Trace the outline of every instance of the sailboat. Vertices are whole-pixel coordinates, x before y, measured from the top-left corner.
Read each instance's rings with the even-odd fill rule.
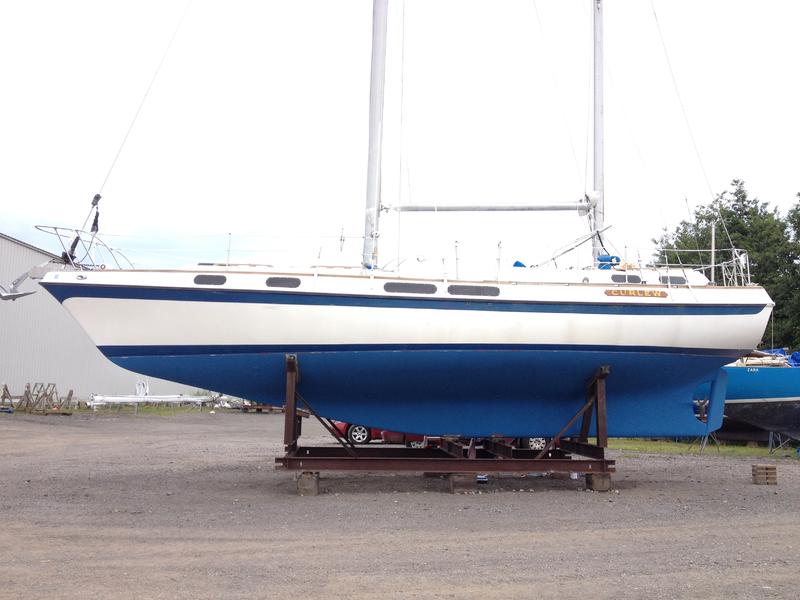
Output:
[[[728,285],[713,285],[702,273],[682,267],[661,268],[622,264],[603,250],[602,59],[602,0],[592,0],[595,36],[594,194],[574,204],[549,206],[453,207],[449,210],[580,210],[588,214],[592,225],[593,264],[588,269],[551,272],[518,268],[514,280],[468,280],[401,276],[378,269],[378,222],[382,207],[380,199],[380,160],[388,0],[374,0],[366,218],[362,264],[351,268],[279,271],[238,265],[203,265],[187,270],[81,269],[48,273],[40,283],[73,315],[102,353],[114,363],[132,371],[269,404],[284,403],[286,354],[296,354],[300,368],[299,392],[319,415],[342,421],[419,434],[508,437],[570,435],[562,428],[585,401],[585,384],[600,367],[611,368],[606,384],[608,436],[699,436],[721,425],[726,376],[720,368],[753,349],[760,341],[774,304],[762,287],[750,284],[744,255],[736,255],[730,264],[737,274]],[[694,417],[693,390],[704,383],[711,386],[711,400],[705,422]]]
[[[773,349],[742,358],[724,368],[728,381],[724,414],[725,418],[721,432],[729,437],[737,435],[747,440],[749,436],[757,438],[759,432],[764,435],[768,432],[800,440],[800,368],[796,359],[800,357],[800,352],[788,357],[783,349]],[[704,386],[695,392],[696,400],[702,405],[708,397],[709,390]]]
[[[724,368],[731,383],[725,405],[725,417],[732,421],[748,424],[769,432],[778,433],[800,441],[800,369],[786,364],[782,367],[753,365],[752,362]]]

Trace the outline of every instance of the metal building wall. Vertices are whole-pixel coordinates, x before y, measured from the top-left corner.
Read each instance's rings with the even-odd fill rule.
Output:
[[[20,291],[38,290],[35,294],[12,301],[0,301],[0,384],[7,383],[12,394],[21,394],[25,384],[34,382],[55,383],[61,396],[71,388],[79,399],[87,399],[91,393],[114,394],[134,394],[138,375],[118,367],[105,358],[64,308],[37,283],[29,280],[20,285]],[[27,270],[52,258],[51,254],[0,233],[0,284],[7,288],[11,281]],[[194,389],[174,383],[147,377],[151,394],[192,393]]]

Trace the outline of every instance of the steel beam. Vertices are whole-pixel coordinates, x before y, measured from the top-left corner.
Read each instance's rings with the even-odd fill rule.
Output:
[[[377,455],[352,457],[342,452],[337,456],[315,456],[311,454],[276,458],[277,465],[288,470],[313,471],[331,470],[336,471],[400,471],[448,473],[547,472],[608,473],[615,472],[614,461],[590,459],[515,459],[479,458],[471,459],[447,457],[424,458],[420,457],[399,457],[388,455],[383,456]],[[312,449],[301,448],[300,451]]]
[[[604,459],[604,448],[595,445],[571,440],[560,440],[558,444],[559,448],[579,455],[601,460]]]
[[[387,206],[383,209],[401,212],[511,212],[560,211],[575,211],[583,215],[587,214],[592,209],[593,205],[591,201],[579,201],[575,202],[527,205],[409,205]]]
[[[325,470],[344,471],[406,471],[430,473],[484,473],[569,472],[606,475],[615,471],[614,461],[605,459],[604,450],[607,440],[605,398],[605,380],[609,372],[608,367],[601,367],[587,385],[587,401],[567,424],[559,435],[552,439],[542,451],[515,448],[504,441],[487,439],[480,442],[473,438],[466,444],[459,440],[442,438],[434,448],[415,448],[376,446],[357,447],[343,444],[331,427],[297,391],[300,373],[296,355],[286,355],[286,385],[284,439],[286,454],[275,459],[276,468],[313,472]],[[298,441],[301,431],[301,420],[297,413],[298,397],[339,442],[340,446],[300,447]],[[580,417],[584,417],[581,433],[587,432],[592,413],[593,408],[597,417],[598,445],[590,445],[584,440],[560,439]],[[588,457],[579,459],[570,457],[570,452]]]
[[[297,441],[301,432],[300,418],[296,414],[296,388],[298,377],[298,367],[296,355],[288,354],[285,358],[286,383],[284,441],[287,453],[297,447]]]

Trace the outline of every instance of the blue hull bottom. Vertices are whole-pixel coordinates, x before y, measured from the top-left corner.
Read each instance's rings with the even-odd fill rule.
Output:
[[[796,439],[800,439],[800,368],[774,367],[746,367],[728,367],[724,369],[728,377],[727,399],[739,401],[725,404],[725,417],[755,426],[765,430],[786,434]]]
[[[610,351],[540,350],[451,350],[298,352],[301,377],[298,390],[318,413],[329,418],[391,430],[430,435],[456,435],[472,437],[499,435],[510,437],[555,436],[585,402],[585,385],[600,365],[609,365],[612,373],[607,380],[608,431],[610,436],[697,436],[719,428],[722,418],[722,401],[712,402],[708,423],[699,422],[693,409],[693,392],[699,384],[716,380],[714,397],[724,399],[724,377],[718,369],[731,358],[701,354]],[[114,352],[105,352],[114,363],[131,371],[269,404],[283,405],[285,390],[285,353],[237,352],[232,348],[221,354],[143,355],[116,356]],[[570,433],[578,433],[580,420]]]

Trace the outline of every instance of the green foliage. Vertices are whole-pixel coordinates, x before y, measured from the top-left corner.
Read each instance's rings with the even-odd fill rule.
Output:
[[[617,438],[609,440],[608,447],[612,450],[618,450],[628,454],[634,453],[657,454],[701,454],[700,439],[690,440],[644,439],[640,438]],[[778,453],[770,453],[769,449],[763,445],[755,447],[749,446],[742,442],[715,442],[710,439],[704,453],[711,456],[748,457],[746,456],[769,458],[797,458],[795,448],[790,446]]]
[[[712,203],[697,208],[692,222],[683,221],[672,233],[665,231],[659,240],[654,240],[658,245],[660,253],[666,255],[671,264],[686,263],[686,251],[711,248],[711,225],[716,227],[716,248],[736,247],[748,253],[752,280],[764,286],[776,304],[773,325],[765,334],[763,344],[769,346],[796,348],[800,346],[800,249],[800,199],[784,218],[766,202],[762,202],[748,194],[743,181],[732,180],[732,189],[721,193]],[[694,253],[701,264],[708,265],[711,259],[709,252]],[[694,257],[691,262],[699,262]]]

